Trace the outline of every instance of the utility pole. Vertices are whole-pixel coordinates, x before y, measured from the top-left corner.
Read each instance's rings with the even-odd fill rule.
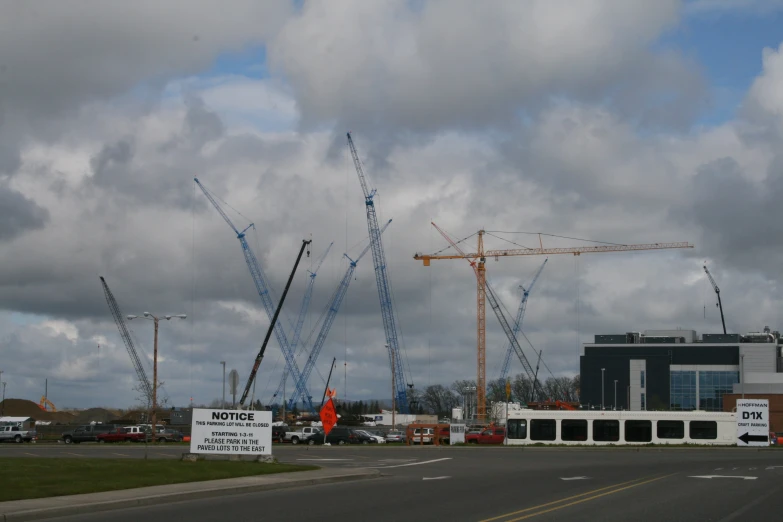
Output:
[[[225,368],[226,362],[224,361],[219,361],[222,366],[223,375],[222,394],[222,409],[226,409],[225,394]]]
[[[0,416],[3,415],[4,415],[4,409],[5,403],[4,405],[5,397],[6,382],[2,382],[3,391],[2,394],[2,408],[0,411]]]
[[[602,376],[602,384],[601,388],[602,396],[601,405],[601,409],[604,410],[604,384],[605,368],[601,368]]]
[[[617,408],[617,385],[618,381],[616,378],[614,381],[614,409],[616,412]]]

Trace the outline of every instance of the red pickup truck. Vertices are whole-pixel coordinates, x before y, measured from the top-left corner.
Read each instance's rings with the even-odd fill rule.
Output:
[[[105,433],[101,433],[96,436],[98,443],[117,442],[121,442],[125,441],[132,442],[143,442],[147,434],[142,430],[137,430],[127,427],[122,427],[110,432]]]
[[[505,427],[495,427],[493,428],[488,428],[483,431],[478,435],[477,440],[477,444],[503,444],[505,437]]]

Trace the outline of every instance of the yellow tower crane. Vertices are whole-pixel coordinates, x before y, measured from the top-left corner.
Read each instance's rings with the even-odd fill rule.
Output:
[[[486,336],[485,294],[486,278],[486,271],[485,262],[487,257],[493,257],[497,260],[503,257],[537,255],[572,254],[576,256],[588,253],[598,253],[693,248],[692,244],[684,242],[620,245],[608,245],[569,247],[544,248],[541,234],[538,234],[540,247],[499,250],[484,250],[484,244],[483,237],[486,231],[479,229],[477,251],[473,253],[461,254],[431,255],[416,253],[413,259],[422,261],[424,266],[430,266],[431,260],[460,259],[467,259],[475,269],[477,284],[477,379],[476,384],[477,392],[477,418],[486,419],[486,362],[485,358]],[[435,223],[431,223],[438,231],[442,233]]]

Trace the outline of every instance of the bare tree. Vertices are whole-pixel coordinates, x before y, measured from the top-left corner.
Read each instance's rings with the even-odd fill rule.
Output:
[[[429,386],[425,389],[422,397],[422,401],[425,408],[431,412],[439,416],[450,416],[452,408],[456,406],[459,402],[458,397],[449,389],[442,385],[438,384]]]

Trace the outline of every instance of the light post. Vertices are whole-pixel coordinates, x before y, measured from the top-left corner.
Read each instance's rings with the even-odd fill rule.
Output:
[[[2,404],[2,409],[0,412],[0,416],[3,416],[4,414],[4,406],[5,406],[4,402],[5,400],[5,396],[6,382],[2,382],[3,391],[2,394],[2,400],[3,406]]]
[[[225,374],[226,362],[224,361],[220,361],[221,366],[222,364],[223,370],[223,374],[222,395],[222,409],[226,409],[225,396]]]
[[[156,414],[157,406],[157,387],[158,383],[157,372],[158,350],[158,336],[159,322],[160,318],[151,314],[148,312],[143,312],[143,318],[151,320],[154,322],[154,346],[153,369],[152,402],[152,434],[151,439],[154,443],[156,439],[156,422],[157,418]],[[173,317],[182,319],[186,319],[188,315],[182,314],[177,315],[165,315],[164,318],[169,321]],[[126,319],[132,320],[140,317],[133,315],[128,315]]]
[[[614,409],[616,412],[617,408],[617,385],[618,381],[616,378],[614,381]]]
[[[601,409],[604,410],[604,384],[605,368],[601,368],[602,376],[602,385],[601,389],[602,395],[601,405]]]
[[[743,401],[745,399],[744,384],[744,354],[740,354],[741,361],[741,365],[740,363],[741,371],[741,381],[742,397]]]

